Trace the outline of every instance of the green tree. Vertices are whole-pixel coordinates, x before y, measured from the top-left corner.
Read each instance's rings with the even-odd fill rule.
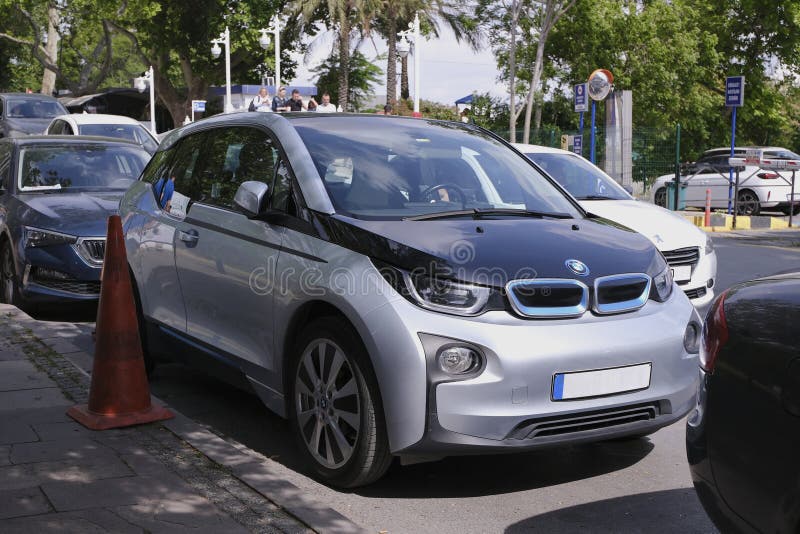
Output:
[[[362,107],[364,102],[373,95],[373,85],[380,82],[383,71],[375,64],[375,60],[370,60],[360,52],[356,50],[352,54],[349,62],[348,85],[349,94],[345,100],[356,112]],[[341,75],[339,70],[341,63],[338,57],[334,54],[321,64],[311,71],[317,75],[316,85],[319,95],[327,91],[331,96],[331,101],[340,105],[342,101],[340,83]]]

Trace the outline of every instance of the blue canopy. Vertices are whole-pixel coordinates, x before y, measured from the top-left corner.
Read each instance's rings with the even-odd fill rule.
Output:
[[[464,104],[471,104],[473,100],[473,94],[469,95],[461,98],[457,100],[456,100],[455,104],[457,105]]]

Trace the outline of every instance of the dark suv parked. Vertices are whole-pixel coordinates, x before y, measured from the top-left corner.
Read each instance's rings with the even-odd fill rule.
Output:
[[[40,94],[12,93],[0,94],[0,137],[17,137],[26,135],[43,133],[54,117],[69,114],[59,101],[52,97]]]

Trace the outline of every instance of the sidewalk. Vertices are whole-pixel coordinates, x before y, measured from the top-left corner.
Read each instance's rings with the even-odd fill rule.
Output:
[[[174,420],[100,432],[84,428],[64,414],[70,405],[87,402],[89,378],[84,369],[91,369],[91,349],[88,328],[71,324],[36,321],[14,307],[0,304],[0,533],[21,532],[245,532],[290,533],[313,532],[361,532],[359,527],[337,512],[320,504],[272,471],[269,460],[237,444],[227,442],[177,412]]]

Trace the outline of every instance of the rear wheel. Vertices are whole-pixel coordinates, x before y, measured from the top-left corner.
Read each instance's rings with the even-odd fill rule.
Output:
[[[391,462],[379,390],[363,345],[352,327],[340,318],[326,317],[314,321],[305,328],[298,340],[291,372],[291,396],[289,402],[290,421],[301,451],[314,467],[317,474],[326,482],[339,487],[355,487],[372,483],[384,474]]]
[[[133,273],[129,271],[130,278],[132,285],[132,289],[135,305],[140,339],[141,343],[146,374],[150,378],[155,370],[156,364],[156,360],[150,353],[147,341],[146,329],[141,302],[136,281],[133,276]]]
[[[654,197],[654,201],[655,205],[666,208],[667,207],[666,196],[666,189],[662,187],[658,189],[655,193]]]
[[[759,214],[760,210],[760,202],[758,197],[752,190],[743,190],[738,193],[737,202],[737,214],[739,215],[754,216]]]

